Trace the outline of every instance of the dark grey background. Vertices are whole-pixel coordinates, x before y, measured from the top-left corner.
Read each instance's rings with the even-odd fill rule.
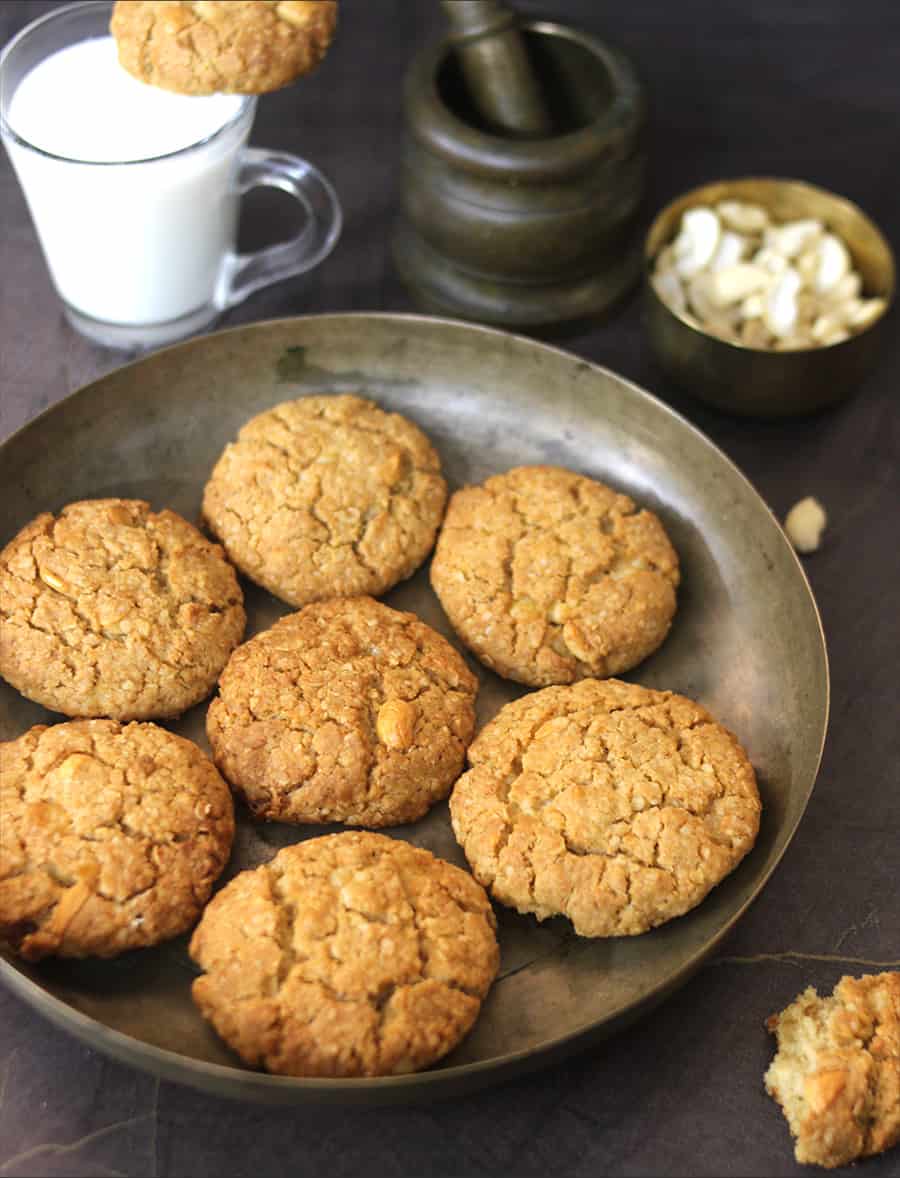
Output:
[[[292,1175],[365,1176],[592,1175],[788,1175],[797,1173],[784,1120],[761,1086],[772,1048],[762,1022],[810,983],[827,992],[842,974],[900,967],[900,757],[896,670],[900,645],[900,418],[897,407],[900,332],[892,315],[893,338],[879,370],[847,406],[797,423],[756,425],[713,413],[675,393],[651,362],[641,333],[639,301],[633,298],[613,319],[565,335],[566,346],[637,381],[677,406],[735,458],[780,517],[797,498],[812,492],[826,505],[831,520],[823,549],[806,563],[828,636],[833,680],[831,732],[819,781],[797,836],[769,886],[718,956],[681,992],[637,1027],[566,1064],[471,1098],[410,1110],[269,1109],[228,1103],[134,1073],[85,1049],[0,990],[0,1175]],[[719,177],[761,173],[799,177],[835,190],[861,203],[897,247],[900,237],[900,9],[893,0],[681,0],[637,0],[617,6],[582,0],[538,4],[521,1],[522,11],[547,13],[597,31],[633,55],[653,98],[653,174],[646,215],[688,187]],[[400,77],[413,50],[440,29],[436,0],[345,0],[340,37],[320,71],[296,87],[261,99],[253,142],[307,155],[333,179],[346,212],[346,230],[334,254],[312,275],[257,295],[226,318],[227,325],[285,314],[337,310],[407,310],[412,306],[392,271],[386,243],[396,206],[400,133]],[[122,359],[81,341],[63,322],[15,179],[5,158],[0,163],[0,436]],[[289,213],[276,196],[252,200],[244,224],[245,245],[257,245],[290,227]],[[8,0],[0,6],[0,43],[53,4]],[[900,1151],[864,1164],[865,1178],[900,1175]]]

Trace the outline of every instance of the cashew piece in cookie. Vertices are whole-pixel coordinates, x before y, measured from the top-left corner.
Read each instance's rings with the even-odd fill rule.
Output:
[[[376,721],[376,730],[379,740],[390,748],[402,751],[410,747],[413,741],[416,719],[416,708],[414,704],[398,699],[392,699],[385,702],[379,710]]]

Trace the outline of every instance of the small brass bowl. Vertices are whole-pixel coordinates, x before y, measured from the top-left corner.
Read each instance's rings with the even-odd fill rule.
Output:
[[[772,178],[749,178],[717,182],[692,190],[664,208],[653,223],[644,242],[645,322],[655,355],[670,377],[688,392],[718,408],[747,417],[774,418],[804,414],[837,403],[850,395],[874,366],[885,332],[885,320],[894,298],[895,264],[889,244],[875,225],[853,202],[801,181]],[[815,216],[844,240],[863,282],[863,296],[885,298],[885,311],[871,324],[842,342],[793,351],[774,352],[728,342],[700,329],[661,300],[649,279],[658,253],[676,235],[683,211],[698,205],[712,206],[726,198],[761,204],[776,222]]]

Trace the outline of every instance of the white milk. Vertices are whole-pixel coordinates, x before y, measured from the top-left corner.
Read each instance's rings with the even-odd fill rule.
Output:
[[[76,43],[44,59],[25,76],[14,93],[6,116],[9,127],[28,147],[7,136],[7,146],[30,207],[54,283],[63,300],[87,316],[114,324],[142,325],[177,319],[212,303],[225,256],[235,244],[239,197],[233,185],[239,152],[249,133],[255,104],[238,96],[188,97],[165,92],[136,81],[119,66],[111,36]]]

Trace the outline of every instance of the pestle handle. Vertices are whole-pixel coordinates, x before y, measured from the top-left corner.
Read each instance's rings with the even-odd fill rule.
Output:
[[[547,136],[553,133],[553,126],[524,44],[515,13],[497,0],[442,0],[442,5],[450,25],[451,33],[471,98],[491,129],[510,136],[529,137]]]

